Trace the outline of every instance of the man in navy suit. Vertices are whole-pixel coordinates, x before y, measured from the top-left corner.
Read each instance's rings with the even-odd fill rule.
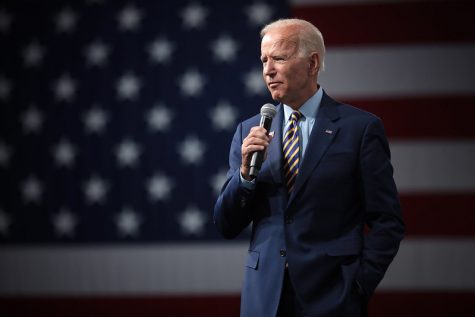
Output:
[[[305,316],[316,317],[365,316],[367,302],[384,275],[398,248],[405,231],[391,165],[389,148],[381,120],[374,115],[336,101],[329,97],[318,83],[318,75],[324,64],[325,48],[321,32],[309,22],[296,19],[285,19],[268,24],[261,32],[261,57],[264,79],[273,99],[278,102],[277,113],[268,132],[259,126],[260,116],[255,116],[239,124],[231,144],[228,178],[217,201],[214,212],[214,221],[221,234],[231,240],[252,222],[252,234],[247,259],[241,301],[241,317]],[[256,179],[250,176],[249,169],[252,153],[264,150],[266,158]]]

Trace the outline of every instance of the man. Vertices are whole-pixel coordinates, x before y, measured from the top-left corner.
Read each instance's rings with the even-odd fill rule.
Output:
[[[393,180],[388,143],[380,120],[372,114],[338,102],[329,97],[318,84],[318,72],[323,69],[325,52],[323,39],[319,30],[309,22],[296,19],[287,19],[273,22],[262,29],[261,56],[264,79],[273,99],[280,103],[269,133],[259,125],[260,115],[255,116],[239,124],[231,145],[228,178],[215,205],[214,220],[218,229],[225,238],[233,238],[252,222],[252,233],[245,271],[241,302],[241,317],[306,316],[316,317],[325,316],[362,316],[366,314],[366,304],[396,253],[405,230],[401,215],[397,191]],[[248,174],[252,153],[265,150],[266,158],[258,176],[254,179]]]

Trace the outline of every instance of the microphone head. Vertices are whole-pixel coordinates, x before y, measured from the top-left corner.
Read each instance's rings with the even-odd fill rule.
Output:
[[[261,116],[264,116],[272,118],[275,116],[276,112],[276,108],[273,104],[269,103],[262,105],[260,112]]]

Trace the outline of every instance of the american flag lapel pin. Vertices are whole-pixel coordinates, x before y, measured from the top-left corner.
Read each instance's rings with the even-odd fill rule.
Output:
[[[328,129],[327,128],[324,132],[329,135],[332,135],[333,133],[333,131]]]

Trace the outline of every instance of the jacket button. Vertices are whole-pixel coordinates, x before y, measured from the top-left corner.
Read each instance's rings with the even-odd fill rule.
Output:
[[[289,216],[286,216],[285,219],[285,223],[287,224],[291,224],[293,222],[293,218]]]
[[[280,250],[280,255],[281,257],[285,257],[286,255],[286,251],[283,249]]]

